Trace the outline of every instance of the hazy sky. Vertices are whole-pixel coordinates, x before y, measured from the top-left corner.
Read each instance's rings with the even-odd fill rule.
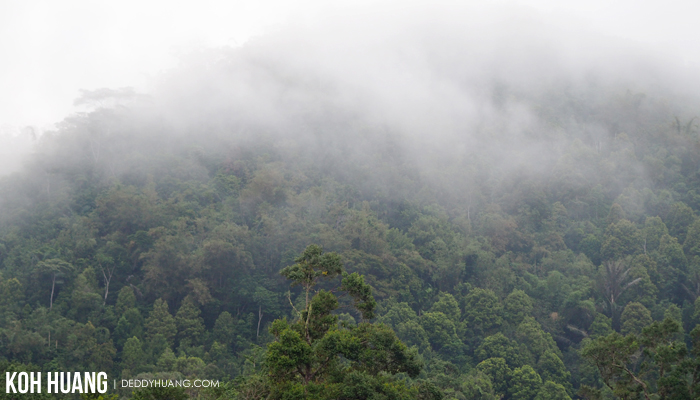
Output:
[[[33,0],[0,0],[0,133],[28,125],[45,127],[60,120],[75,109],[72,104],[80,89],[115,88],[131,86],[146,92],[151,77],[177,64],[177,55],[198,46],[239,46],[250,38],[292,23],[303,26],[321,21],[327,16],[407,13],[424,11],[426,2],[396,1],[294,1],[267,0],[241,1],[200,0],[196,2],[76,0],[49,1]],[[675,0],[658,1],[606,0],[568,1],[553,0],[471,1],[469,7],[504,7],[533,13],[554,24],[573,24],[614,37],[622,38],[655,52],[666,52],[671,63],[692,67],[700,65],[700,32],[696,21],[700,11],[698,2]],[[466,3],[442,1],[447,6]]]

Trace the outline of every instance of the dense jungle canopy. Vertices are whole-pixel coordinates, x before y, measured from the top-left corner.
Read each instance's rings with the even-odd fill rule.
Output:
[[[61,371],[107,371],[111,379],[202,377],[222,381],[221,389],[162,394],[121,389],[109,393],[131,398],[310,399],[490,399],[699,398],[700,319],[700,136],[697,99],[654,82],[592,69],[575,75],[559,62],[543,70],[515,51],[486,76],[473,64],[492,65],[489,54],[463,56],[430,37],[401,48],[389,39],[369,49],[340,49],[332,42],[309,48],[295,35],[255,40],[241,48],[200,51],[161,78],[149,96],[126,89],[85,90],[77,102],[90,110],[67,117],[57,129],[36,139],[35,149],[19,171],[0,177],[0,363],[4,370]],[[527,79],[513,78],[511,62],[529,67]],[[376,57],[357,61],[363,50]]]

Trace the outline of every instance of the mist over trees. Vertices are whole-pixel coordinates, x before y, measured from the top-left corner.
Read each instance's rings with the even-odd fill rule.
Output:
[[[240,48],[200,49],[157,78],[152,93],[141,94],[129,89],[84,90],[75,103],[91,105],[91,111],[67,116],[54,132],[43,133],[20,169],[0,177],[0,362],[5,370],[106,371],[115,379],[199,377],[224,381],[219,391],[162,394],[136,393],[135,398],[164,395],[222,398],[561,399],[582,398],[697,398],[697,300],[700,295],[700,136],[697,99],[683,73],[629,45],[508,15],[494,19],[458,14],[380,20],[359,31],[355,21],[330,20],[315,29],[290,28],[254,39]]]

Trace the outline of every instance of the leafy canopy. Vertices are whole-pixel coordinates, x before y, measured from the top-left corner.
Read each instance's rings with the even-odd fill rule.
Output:
[[[422,368],[416,353],[408,349],[388,326],[368,322],[373,317],[376,305],[369,285],[364,282],[364,277],[356,273],[350,274],[344,272],[340,258],[336,253],[324,253],[318,245],[309,245],[293,266],[282,269],[281,274],[303,288],[307,299],[303,310],[297,310],[297,318],[290,322],[286,318],[275,320],[270,329],[276,340],[267,346],[265,389],[271,399],[293,398],[300,399],[362,399],[367,398],[410,399],[426,393],[435,393],[428,398],[440,398],[440,393],[420,385],[409,386],[402,380],[395,379],[394,374],[404,373],[412,378],[416,378]],[[352,326],[338,322],[338,316],[334,313],[339,307],[339,301],[334,292],[338,289],[353,298],[354,309],[362,315],[362,322]],[[340,287],[330,291],[313,289],[322,278],[328,280],[342,275]]]

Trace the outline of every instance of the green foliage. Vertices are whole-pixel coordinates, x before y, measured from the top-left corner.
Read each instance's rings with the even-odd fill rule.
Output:
[[[507,393],[508,383],[512,376],[512,371],[507,364],[505,359],[500,357],[490,358],[481,361],[477,366],[477,370],[489,377],[493,385],[495,393],[503,396]]]
[[[306,296],[312,295],[311,299],[299,313],[298,318],[290,323],[285,319],[275,320],[269,329],[276,339],[268,345],[266,360],[269,382],[268,390],[270,398],[366,398],[381,395],[391,398],[411,398],[411,390],[418,390],[418,395],[427,398],[440,398],[431,390],[420,387],[411,389],[399,381],[392,382],[389,378],[392,374],[404,373],[411,377],[416,377],[420,371],[420,363],[387,325],[363,322],[355,326],[339,326],[337,316],[332,313],[340,306],[335,295],[326,290],[312,291],[318,277],[342,274],[338,255],[331,253],[324,256],[318,246],[312,245],[296,261],[295,267],[282,269],[283,275],[298,278],[292,283],[303,286]],[[369,286],[365,284],[361,275],[344,273],[340,288],[355,299],[355,307],[365,318],[374,310],[366,305],[374,303]]]
[[[669,233],[674,237],[677,238],[680,243],[684,243],[686,239],[686,235],[690,225],[694,223],[695,219],[695,212],[683,202],[677,202],[672,205],[665,221],[669,229]]]
[[[195,302],[191,297],[187,297],[182,303],[175,316],[175,321],[177,328],[177,336],[181,346],[197,345],[201,342],[201,337],[205,331],[202,318],[200,316],[201,312]]]
[[[117,300],[115,307],[115,311],[118,317],[120,317],[128,310],[135,308],[136,304],[136,297],[133,288],[129,286],[124,286],[119,292]]]
[[[80,399],[83,400],[118,400],[120,395],[116,394],[102,394],[94,393],[96,394],[90,393],[81,393],[80,395]]]
[[[341,290],[346,292],[354,299],[354,306],[361,314],[363,320],[369,320],[374,318],[374,311],[377,304],[371,293],[371,287],[364,282],[364,277],[356,273],[348,274],[344,272],[341,286]]]
[[[621,334],[626,335],[632,333],[637,334],[641,333],[642,329],[651,324],[653,320],[652,320],[650,311],[641,304],[636,302],[631,302],[625,307],[621,317]]]
[[[122,359],[122,376],[127,377],[134,376],[138,371],[138,367],[141,363],[141,361],[144,357],[144,352],[140,340],[136,337],[132,337],[127,340],[121,353]]]
[[[622,207],[616,201],[611,207],[606,220],[607,225],[615,224],[626,217],[625,213]]]
[[[567,393],[571,394],[573,390],[570,382],[571,374],[566,368],[565,364],[561,359],[554,351],[548,350],[540,357],[537,363],[537,370],[539,374],[544,382],[552,382],[561,387],[565,390],[565,394]]]
[[[603,239],[601,246],[601,256],[603,260],[618,260],[628,255],[633,255],[643,250],[643,243],[641,235],[635,225],[631,222],[625,219],[621,219],[615,223],[611,223],[606,230]]]
[[[638,280],[638,282],[632,286],[623,294],[619,297],[622,304],[628,301],[636,301],[651,307],[656,303],[658,290],[655,284],[651,281],[649,271],[656,274],[657,268],[656,264],[648,255],[641,254],[629,259],[628,263],[630,266],[628,277],[629,281],[634,281]]]
[[[525,344],[530,353],[536,361],[544,354],[547,352],[552,352],[559,353],[559,350],[554,341],[549,333],[543,331],[541,326],[533,317],[526,317],[516,330],[515,335],[519,343]]]
[[[102,304],[102,297],[98,293],[98,287],[95,272],[91,267],[88,267],[76,277],[74,284],[74,288],[71,295],[70,308],[70,314],[76,321],[87,322],[88,317],[94,317],[98,314]]]
[[[687,368],[696,361],[688,359],[688,352],[684,343],[676,339],[677,335],[681,328],[677,321],[668,318],[661,322],[654,322],[642,330],[641,335],[630,334],[623,336],[615,332],[607,336],[596,339],[584,348],[582,354],[597,366],[603,380],[616,396],[623,398],[642,395],[648,398],[656,393],[661,398],[690,398],[690,393],[697,384],[697,376],[692,372],[694,368]],[[638,360],[640,353],[645,359],[640,365]],[[650,379],[657,377],[656,385],[652,385]],[[694,341],[694,345],[699,343]]]
[[[683,250],[687,257],[691,257],[700,256],[700,220],[695,220],[692,225],[690,225],[688,229],[686,238],[683,244]]]
[[[647,217],[644,226],[642,235],[643,237],[643,245],[645,254],[659,249],[660,243],[662,237],[667,236],[669,232],[666,226],[660,217]]]
[[[50,276],[52,284],[51,285],[51,291],[50,295],[49,308],[53,308],[54,292],[56,283],[61,284],[64,282],[62,278],[70,275],[75,271],[75,267],[64,260],[57,258],[53,258],[40,261],[37,265],[37,270],[41,273]]]
[[[567,391],[564,386],[555,382],[546,380],[544,384],[536,396],[534,400],[572,400]]]
[[[322,248],[317,245],[309,245],[302,254],[294,260],[295,264],[284,268],[280,272],[282,276],[292,281],[292,285],[299,285],[303,287],[307,294],[307,304],[310,291],[318,282],[320,278],[330,279],[342,273],[342,264],[339,256],[335,253],[327,253],[323,254]]]
[[[480,336],[491,332],[502,324],[502,306],[499,300],[493,292],[493,291],[476,288],[469,293],[464,300],[462,307],[464,320],[467,325],[467,329],[475,335]]]
[[[0,360],[0,368],[4,373],[0,377],[0,383],[3,388],[7,388],[6,383],[7,374],[24,372],[31,373],[32,371],[36,372],[40,370],[38,366],[31,364],[27,364],[16,362],[9,362],[4,360]],[[53,396],[47,393],[44,385],[41,393],[23,393],[25,394],[17,393],[15,394],[9,393],[5,390],[0,391],[0,400],[13,400],[18,399],[41,400],[53,399]],[[19,378],[15,377],[15,387],[17,388]]]
[[[174,343],[175,336],[177,333],[177,329],[175,320],[169,312],[167,303],[162,299],[157,299],[154,304],[153,308],[145,322],[146,336],[148,339],[152,339],[157,335],[162,335],[168,342],[171,347]]]
[[[431,344],[436,351],[446,346],[455,345],[460,342],[457,336],[456,330],[454,322],[443,313],[441,312],[431,312],[425,313],[420,317],[420,323],[427,335]]]
[[[17,278],[13,278],[5,280],[2,279],[2,275],[0,273],[0,307],[7,311],[17,308],[23,297],[23,289],[21,284]]]
[[[149,387],[134,391],[131,400],[186,400],[190,398],[182,387]]]
[[[415,345],[422,349],[426,348],[430,345],[427,334],[423,327],[420,323],[419,318],[414,310],[406,303],[399,303],[389,300],[387,308],[383,315],[377,318],[377,323],[384,323],[392,327],[401,341],[409,345]]]
[[[700,286],[699,197],[697,135],[693,122],[681,122],[698,104],[616,86],[546,87],[538,95],[499,84],[494,99],[499,111],[504,98],[533,109],[538,128],[521,132],[514,150],[503,135],[508,113],[498,111],[468,134],[455,136],[446,152],[438,142],[420,146],[397,130],[316,103],[315,85],[295,84],[298,73],[262,59],[250,64],[220,53],[205,74],[225,82],[232,68],[266,66],[271,91],[309,100],[308,107],[288,108],[290,125],[278,130],[246,122],[244,107],[220,121],[213,112],[174,136],[169,123],[139,104],[114,108],[104,107],[66,119],[52,135],[43,135],[22,171],[0,178],[0,359],[42,370],[104,370],[114,376],[156,373],[216,377],[225,385],[217,398],[332,398],[567,399],[578,393],[587,398],[640,398],[646,389],[650,397],[686,399],[697,393],[698,333]],[[522,156],[521,149],[538,149],[536,160]]]
[[[535,370],[528,365],[524,366],[513,370],[509,389],[510,397],[514,400],[532,400],[540,391],[542,384],[542,380]]]
[[[493,384],[490,377],[483,372],[477,370],[477,372],[467,376],[465,381],[461,384],[461,391],[467,400],[494,400],[499,399],[494,391]]]
[[[507,296],[503,302],[504,306],[504,319],[510,324],[514,326],[520,324],[525,317],[529,316],[533,309],[533,304],[532,300],[524,291],[516,289]]]
[[[479,347],[475,352],[475,354],[478,360],[485,360],[491,358],[500,358],[505,360],[509,367],[513,368],[521,366],[525,363],[530,361],[530,355],[527,350],[522,348],[514,341],[509,339],[499,332],[484,339],[483,343]]]
[[[139,338],[143,337],[143,319],[140,312],[135,308],[130,308],[125,311],[119,320],[115,329],[114,334],[117,346],[121,348],[127,340],[133,337]]]
[[[441,312],[455,323],[460,322],[461,312],[458,303],[454,296],[449,293],[440,292],[438,299],[432,306],[430,310],[432,312]]]
[[[236,325],[234,319],[229,312],[225,311],[220,314],[215,323],[214,328],[212,332],[214,340],[226,345],[231,345],[235,343],[236,331]]]

